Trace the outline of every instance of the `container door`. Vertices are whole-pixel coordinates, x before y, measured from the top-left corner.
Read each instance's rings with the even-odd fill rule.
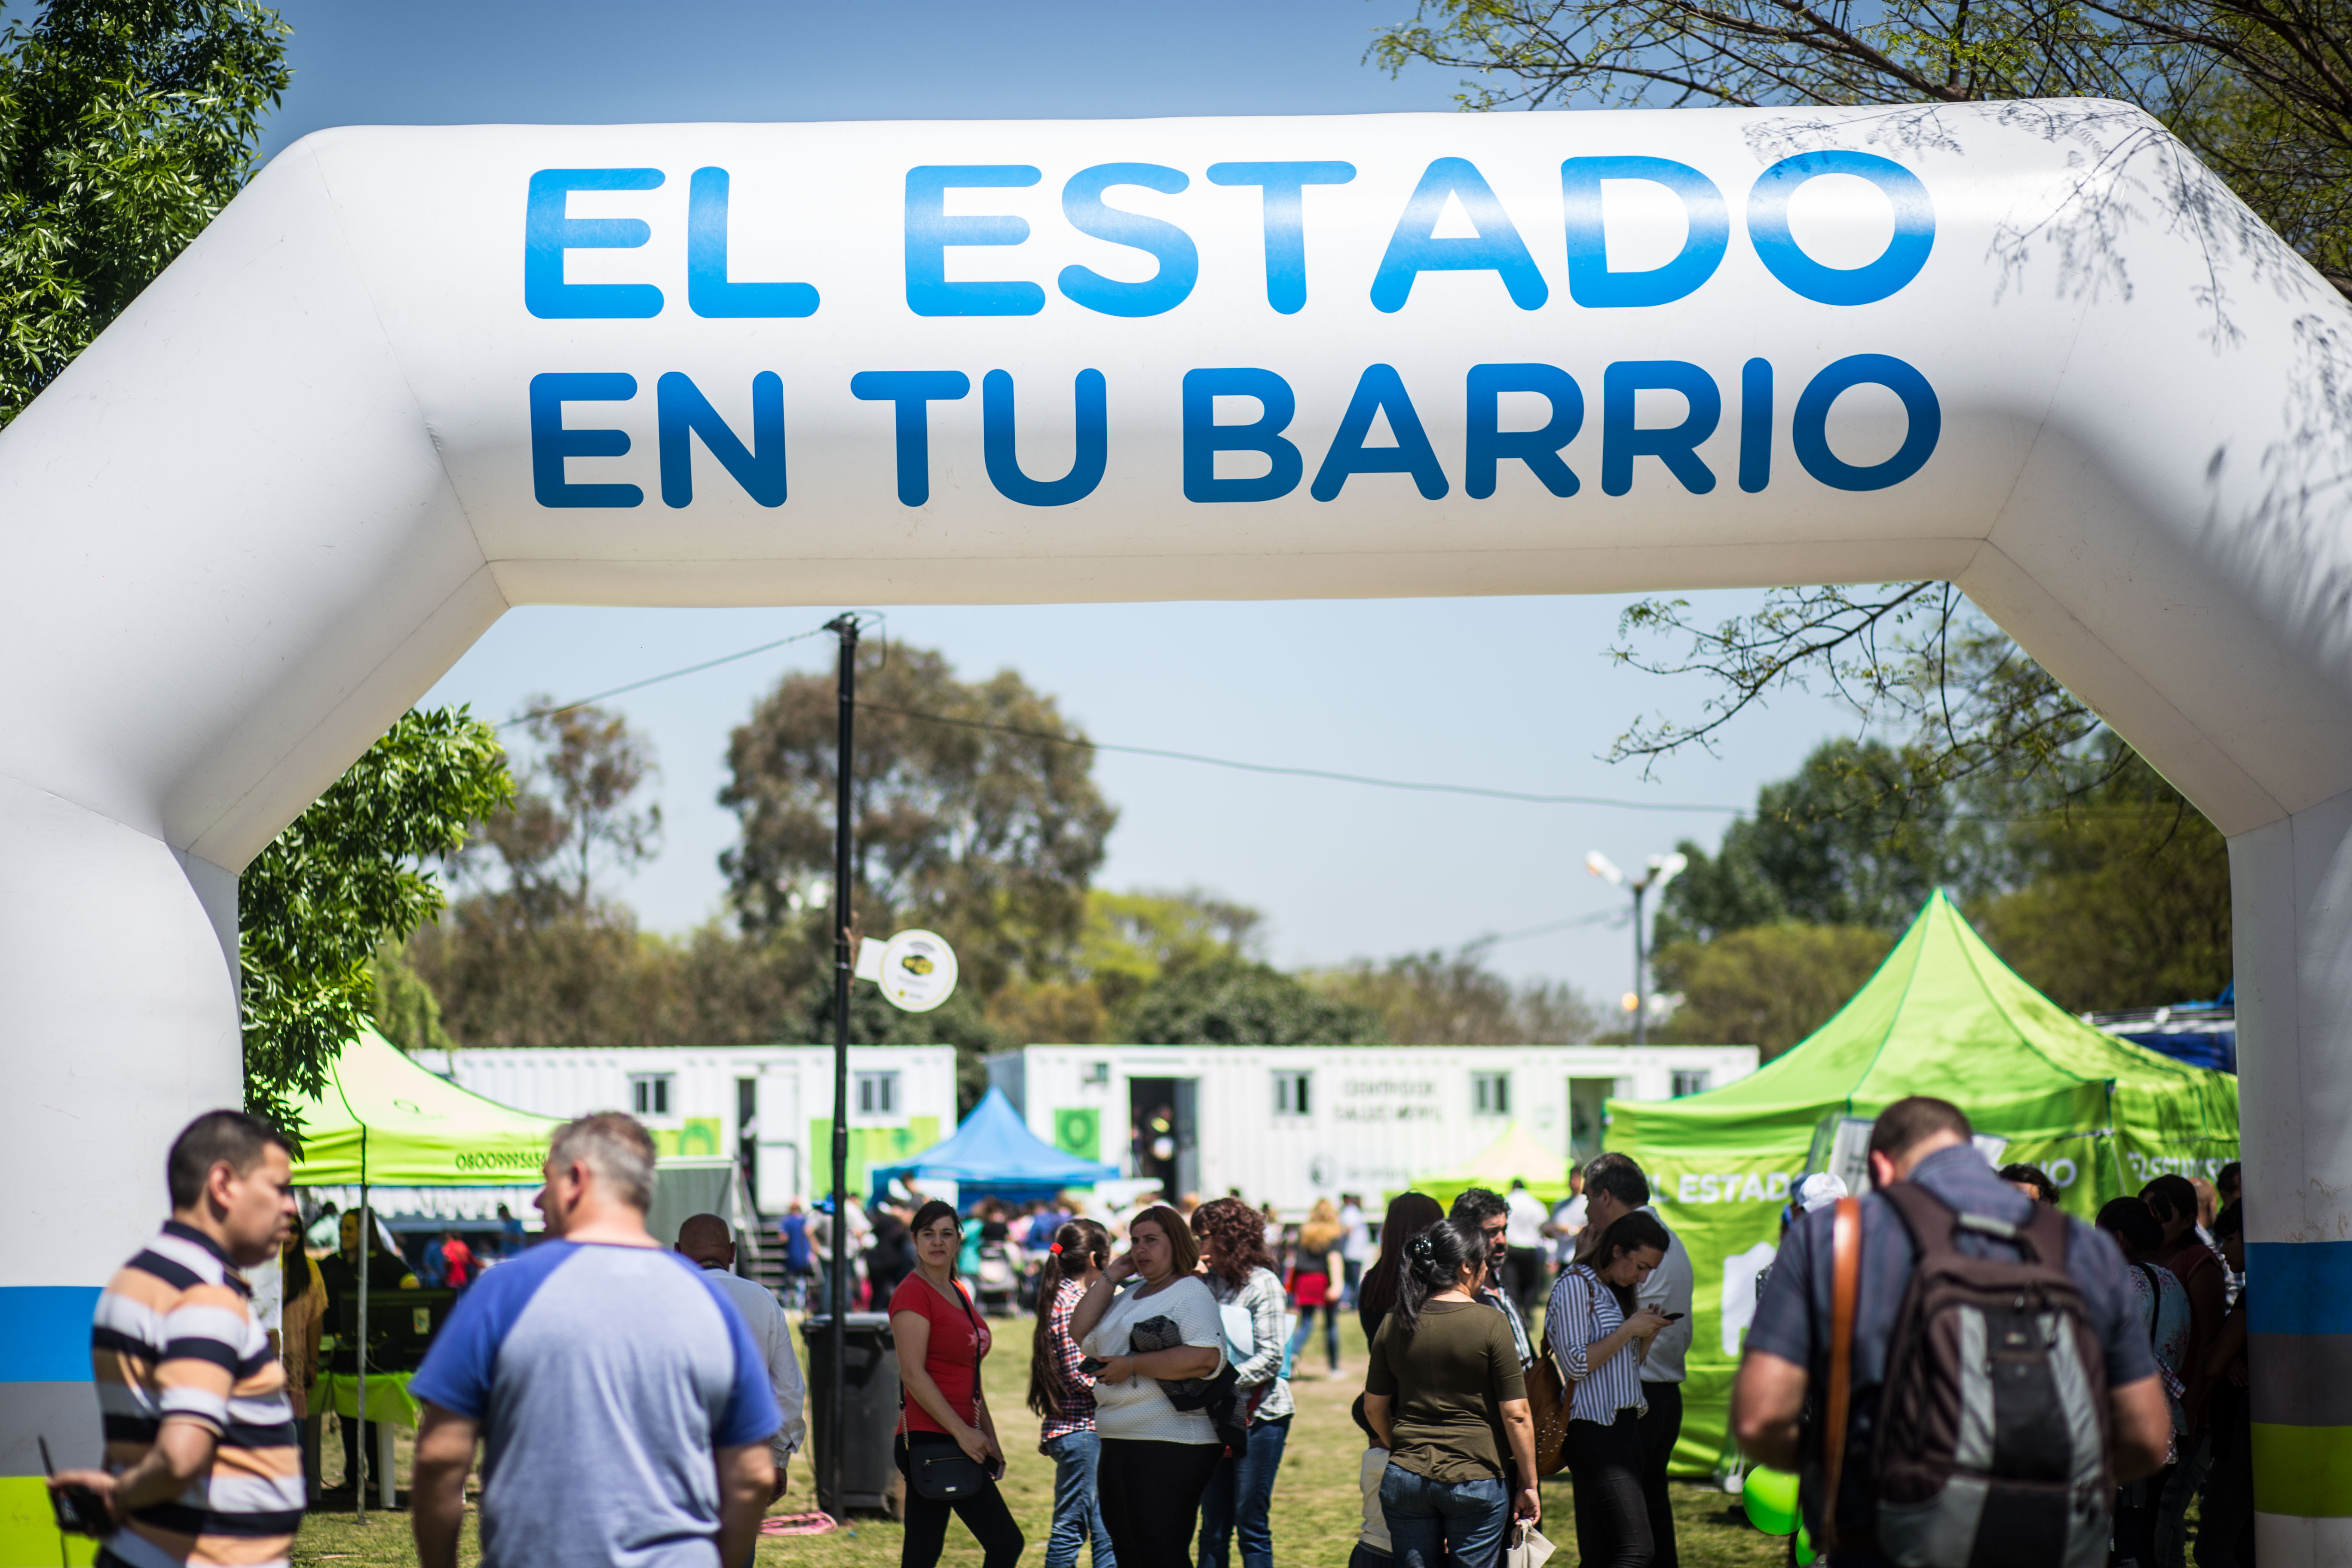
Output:
[[[1175,1189],[1168,1194],[1171,1199],[1200,1191],[1200,1175],[1198,1104],[1199,1079],[1174,1079],[1177,1152],[1175,1163]]]
[[[1570,1160],[1580,1166],[1601,1153],[1603,1147],[1606,1100],[1617,1092],[1618,1079],[1612,1078],[1571,1078],[1569,1081],[1570,1131]]]
[[[753,1132],[756,1180],[753,1201],[763,1214],[782,1214],[793,1195],[806,1195],[801,1143],[807,1127],[800,1103],[798,1073],[770,1070],[757,1078],[754,1093],[756,1113]]]

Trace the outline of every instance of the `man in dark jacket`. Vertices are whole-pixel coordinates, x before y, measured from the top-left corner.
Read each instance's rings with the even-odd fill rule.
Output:
[[[1901,1217],[1880,1191],[1862,1198],[1858,1288],[1850,1363],[1852,1403],[1844,1468],[1837,1499],[1822,1498],[1822,1424],[1801,1422],[1809,1387],[1829,1385],[1835,1205],[1803,1215],[1786,1235],[1748,1335],[1733,1397],[1733,1433],[1759,1464],[1805,1474],[1804,1510],[1815,1540],[1823,1540],[1830,1511],[1851,1532],[1876,1519],[1877,1487],[1867,1464],[1891,1340],[1918,1253]],[[2131,1304],[2125,1266],[2113,1243],[2079,1219],[2068,1218],[2065,1265],[2104,1352],[2113,1468],[2118,1482],[2154,1473],[2165,1461],[2171,1420],[2153,1356]],[[1874,1129],[1868,1155],[1874,1189],[1915,1182],[1949,1208],[2014,1228],[2031,1220],[2034,1202],[2000,1179],[1973,1145],[1966,1115],[1946,1100],[1913,1096],[1887,1108]],[[1963,1230],[1958,1246],[1972,1256],[2020,1258],[2016,1244],[1979,1231]],[[1883,1568],[1885,1558],[1849,1548],[1830,1552],[1831,1568]],[[2046,1568],[2021,1554],[2010,1560],[2016,1568]]]

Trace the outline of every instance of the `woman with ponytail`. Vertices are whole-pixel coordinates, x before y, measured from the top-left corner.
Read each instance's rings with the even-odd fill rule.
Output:
[[[1092,1568],[1115,1568],[1115,1557],[1099,1507],[1097,1482],[1099,1456],[1092,1377],[1081,1369],[1083,1354],[1069,1331],[1073,1310],[1109,1262],[1110,1240],[1105,1227],[1091,1219],[1071,1219],[1056,1229],[1039,1280],[1028,1404],[1042,1419],[1039,1452],[1055,1462],[1054,1513],[1045,1552],[1045,1568],[1075,1568],[1081,1542],[1091,1542]]]
[[[1391,1198],[1379,1233],[1377,1259],[1358,1285],[1357,1308],[1367,1347],[1374,1342],[1394,1304],[1408,1243],[1444,1217],[1444,1210],[1433,1197],[1416,1191],[1408,1191]],[[1389,1452],[1364,1416],[1364,1396],[1359,1394],[1350,1412],[1369,1444],[1360,1462],[1359,1483],[1362,1504],[1362,1521],[1348,1568],[1392,1568],[1392,1548],[1380,1499],[1380,1486],[1387,1469]]]
[[[1506,1318],[1478,1302],[1488,1257],[1484,1236],[1467,1220],[1445,1219],[1402,1244],[1395,1303],[1371,1346],[1364,1404],[1365,1421],[1390,1455],[1379,1490],[1396,1568],[1436,1568],[1442,1557],[1460,1565],[1496,1561],[1509,1517],[1538,1522],[1541,1510],[1535,1485],[1534,1433],[1520,1361]],[[1523,1483],[1515,1500],[1509,1496],[1495,1434],[1503,1429]]]

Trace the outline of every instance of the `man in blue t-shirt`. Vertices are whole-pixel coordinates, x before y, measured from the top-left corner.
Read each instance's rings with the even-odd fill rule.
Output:
[[[481,1498],[482,1568],[728,1568],[749,1562],[775,1476],[767,1441],[782,1422],[761,1352],[731,1303],[689,1263],[646,1233],[656,1152],[646,1131],[628,1116],[604,1112],[569,1122],[554,1134],[539,1199],[550,1240],[485,1275],[457,1304],[411,1385],[425,1408],[416,1440],[412,1510],[421,1568],[457,1568],[465,1479],[478,1438],[485,1446]]]
[[[795,1195],[790,1202],[788,1211],[778,1224],[778,1235],[782,1245],[785,1279],[784,1304],[816,1310],[811,1304],[817,1299],[811,1288],[817,1276],[817,1259],[803,1200]]]

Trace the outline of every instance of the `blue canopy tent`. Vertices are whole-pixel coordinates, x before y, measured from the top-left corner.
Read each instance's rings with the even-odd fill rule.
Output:
[[[1066,1188],[1087,1187],[1120,1175],[1118,1166],[1076,1156],[1053,1147],[1034,1134],[1001,1090],[992,1088],[950,1137],[900,1163],[869,1167],[877,1190],[895,1179],[919,1187],[926,1180],[956,1182],[961,1205],[989,1194],[1014,1204],[1051,1197]]]
[[[2232,1074],[2237,1071],[2233,981],[2216,1000],[2194,1002],[2157,1008],[2091,1015],[2089,1021],[2101,1030],[2190,1065]]]

